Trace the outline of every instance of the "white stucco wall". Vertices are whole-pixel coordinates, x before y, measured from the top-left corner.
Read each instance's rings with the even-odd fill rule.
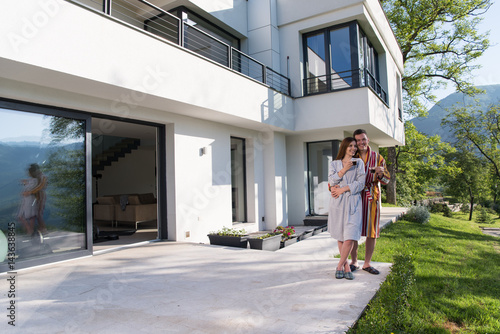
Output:
[[[280,95],[279,102],[274,94],[270,102],[270,90],[263,85],[169,43],[160,43],[158,39],[124,25],[68,2],[53,0],[50,12],[37,0],[28,0],[11,3],[0,12],[0,31],[4,37],[0,41],[0,65],[3,77],[100,98],[113,97],[114,103],[112,107],[117,114],[128,112],[129,107],[138,103],[149,108],[162,109],[166,102],[171,102],[170,112],[241,126],[257,128],[269,123],[264,116],[265,108],[273,115],[292,112],[290,98]],[[284,129],[293,129],[293,124],[280,122]],[[211,92],[206,93],[207,86]]]
[[[208,242],[207,233],[225,226],[232,226],[230,174],[230,136],[247,139],[247,189],[249,223],[238,226],[251,231],[273,228],[277,225],[300,225],[307,212],[307,179],[306,142],[339,139],[358,127],[366,127],[373,142],[384,146],[404,141],[402,126],[398,121],[395,94],[397,73],[402,71],[387,24],[380,17],[380,9],[377,0],[336,1],[318,0],[313,7],[306,1],[256,0],[246,16],[247,4],[244,0],[190,1],[196,6],[212,14],[244,35],[251,29],[255,30],[249,48],[273,64],[278,60],[283,73],[291,76],[294,95],[301,95],[302,57],[301,33],[356,19],[374,25],[373,36],[380,36],[379,46],[386,49],[383,66],[387,68],[387,86],[390,98],[389,109],[367,88],[363,88],[303,98],[293,99],[272,91],[263,85],[170,44],[67,2],[58,0],[48,1],[25,0],[9,3],[0,13],[0,77],[1,97],[109,116],[152,122],[166,127],[167,207],[169,239],[183,241]],[[269,13],[269,17],[259,17],[260,11]],[[200,155],[200,148],[206,148],[206,155]],[[270,6],[268,12],[258,6]]]

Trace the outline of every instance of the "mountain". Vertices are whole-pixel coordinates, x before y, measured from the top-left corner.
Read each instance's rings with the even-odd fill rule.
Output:
[[[461,106],[473,104],[475,99],[481,109],[486,110],[490,105],[500,103],[500,85],[488,85],[484,86],[478,86],[478,88],[484,90],[485,94],[478,95],[472,98],[461,93],[453,93],[436,103],[428,112],[428,117],[420,117],[412,119],[411,122],[414,124],[418,131],[430,136],[439,135],[443,141],[449,142],[453,141],[453,135],[450,133],[449,128],[441,126],[441,121],[448,113],[449,109],[455,106]]]

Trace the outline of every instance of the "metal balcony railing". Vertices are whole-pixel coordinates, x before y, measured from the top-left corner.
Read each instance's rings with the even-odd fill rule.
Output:
[[[304,95],[311,95],[331,92],[344,89],[348,89],[362,87],[370,87],[387,106],[388,102],[388,97],[387,93],[380,84],[370,72],[367,68],[363,69],[355,69],[329,74],[331,75],[314,76],[304,79],[304,88],[305,90]]]
[[[91,9],[101,11],[108,15],[167,40],[240,73],[260,82],[281,93],[291,96],[290,87],[290,79],[282,75],[254,59],[203,31],[181,20],[175,16],[145,0],[68,0],[66,1],[82,4]]]

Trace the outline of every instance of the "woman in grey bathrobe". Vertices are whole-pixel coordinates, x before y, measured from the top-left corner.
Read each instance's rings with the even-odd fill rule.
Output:
[[[329,170],[329,189],[332,195],[329,205],[328,230],[333,238],[338,240],[338,247],[341,255],[336,272],[336,278],[354,279],[353,275],[349,267],[347,259],[353,246],[353,241],[359,240],[361,235],[362,215],[361,192],[365,185],[365,172],[364,163],[361,158],[357,158],[357,149],[356,140],[351,137],[347,137],[342,142],[336,159],[330,163]]]

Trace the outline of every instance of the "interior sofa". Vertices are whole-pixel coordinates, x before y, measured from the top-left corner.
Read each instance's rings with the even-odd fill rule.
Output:
[[[117,227],[119,222],[134,222],[136,230],[139,223],[155,220],[157,219],[157,201],[153,193],[147,193],[145,194],[136,194],[114,195],[98,197],[93,209],[93,216],[95,220],[111,221],[111,225],[115,224]]]

